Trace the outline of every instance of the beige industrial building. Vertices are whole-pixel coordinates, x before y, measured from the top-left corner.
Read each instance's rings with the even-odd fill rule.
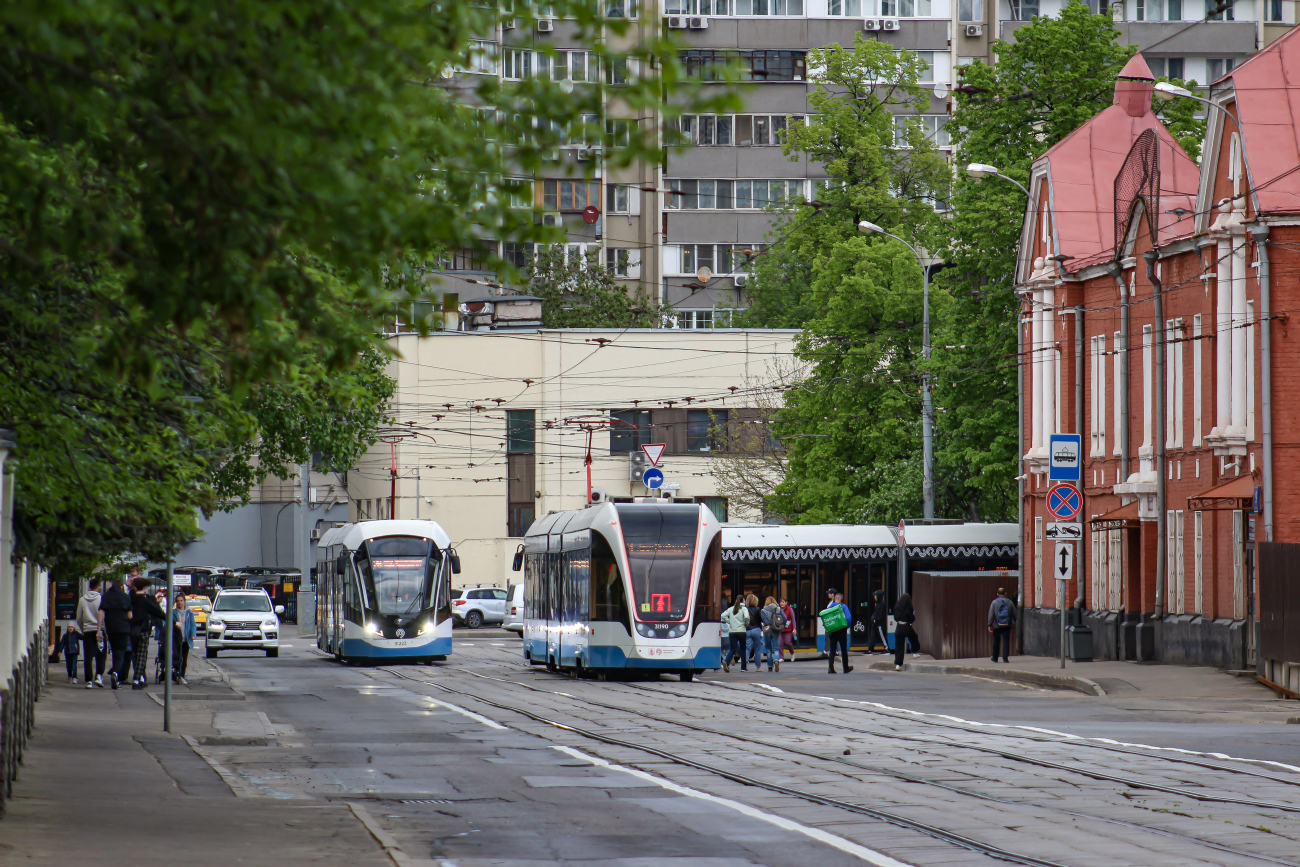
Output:
[[[533,519],[550,511],[581,508],[587,499],[589,441],[591,484],[597,496],[619,501],[652,494],[640,480],[646,465],[641,445],[661,443],[667,447],[659,463],[667,490],[679,501],[706,503],[722,518],[753,519],[754,515],[730,514],[727,499],[719,494],[710,467],[736,436],[753,437],[759,414],[754,406],[771,406],[774,378],[794,369],[793,342],[797,332],[780,330],[609,330],[519,328],[393,336],[388,341],[397,354],[388,371],[398,383],[392,404],[394,423],[348,475],[349,519],[397,517],[436,520],[447,530],[462,558],[462,585],[505,585],[513,554]]]

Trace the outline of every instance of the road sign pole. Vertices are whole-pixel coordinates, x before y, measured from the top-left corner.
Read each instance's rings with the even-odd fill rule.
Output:
[[[1058,581],[1060,604],[1059,608],[1060,616],[1060,665],[1061,669],[1065,669],[1065,660],[1066,656],[1065,645],[1066,634],[1065,615],[1065,607],[1066,595],[1069,581]]]
[[[164,604],[166,615],[164,630],[164,678],[163,727],[164,732],[171,732],[172,669],[175,650],[173,639],[174,631],[173,627],[175,615],[173,598],[174,588],[174,564],[169,561],[166,567],[166,596]],[[148,637],[146,633],[141,639],[147,641]]]

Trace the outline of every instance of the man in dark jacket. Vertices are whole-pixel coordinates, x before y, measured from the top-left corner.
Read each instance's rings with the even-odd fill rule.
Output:
[[[137,576],[132,581],[133,591],[131,598],[131,624],[130,633],[135,671],[132,689],[145,689],[148,685],[148,674],[146,668],[148,661],[149,644],[157,626],[166,622],[166,613],[153,595],[148,592],[152,582],[147,577]]]
[[[1016,622],[1016,611],[1014,603],[1006,596],[1005,588],[998,588],[997,597],[992,601],[988,613],[988,632],[993,635],[993,650],[992,661],[997,663],[1000,647],[1004,663],[1009,663],[1009,655],[1011,631]]]
[[[99,618],[100,628],[106,638],[112,653],[112,666],[110,672],[110,681],[112,689],[116,690],[130,664],[130,657],[127,651],[131,629],[131,600],[123,588],[122,578],[113,578],[109,589],[102,594],[99,605]]]
[[[909,639],[912,644],[914,655],[919,649],[919,640],[914,628],[915,614],[910,594],[904,593],[899,596],[894,605],[895,631],[895,671],[901,670]]]
[[[873,595],[874,605],[870,617],[868,640],[869,647],[874,654],[876,639],[880,641],[882,652],[888,653],[888,607],[885,603],[885,590],[877,589]]]

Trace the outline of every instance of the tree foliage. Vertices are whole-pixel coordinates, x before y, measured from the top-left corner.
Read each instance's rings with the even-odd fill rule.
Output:
[[[599,261],[599,251],[592,251],[585,256],[567,255],[564,245],[540,245],[521,276],[528,292],[543,299],[543,325],[549,328],[649,328],[661,326],[664,313],[658,302],[630,293]]]

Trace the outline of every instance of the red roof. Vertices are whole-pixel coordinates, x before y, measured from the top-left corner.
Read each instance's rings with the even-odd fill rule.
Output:
[[[1125,66],[1116,82],[1114,103],[1048,150],[1035,164],[1048,166],[1053,220],[1059,245],[1058,253],[1069,258],[1061,266],[1070,273],[1113,258],[1115,245],[1114,182],[1135,140],[1144,130],[1155,129],[1159,139],[1161,188],[1160,243],[1192,234],[1191,218],[1200,170],[1149,109],[1154,78],[1141,55],[1135,55]],[[1184,207],[1190,213],[1181,220],[1166,211]]]
[[[1260,211],[1266,213],[1300,213],[1300,146],[1297,123],[1300,117],[1300,34],[1296,29],[1292,29],[1231,72],[1223,81],[1230,79],[1235,90],[1236,110],[1242,124],[1243,140]]]

